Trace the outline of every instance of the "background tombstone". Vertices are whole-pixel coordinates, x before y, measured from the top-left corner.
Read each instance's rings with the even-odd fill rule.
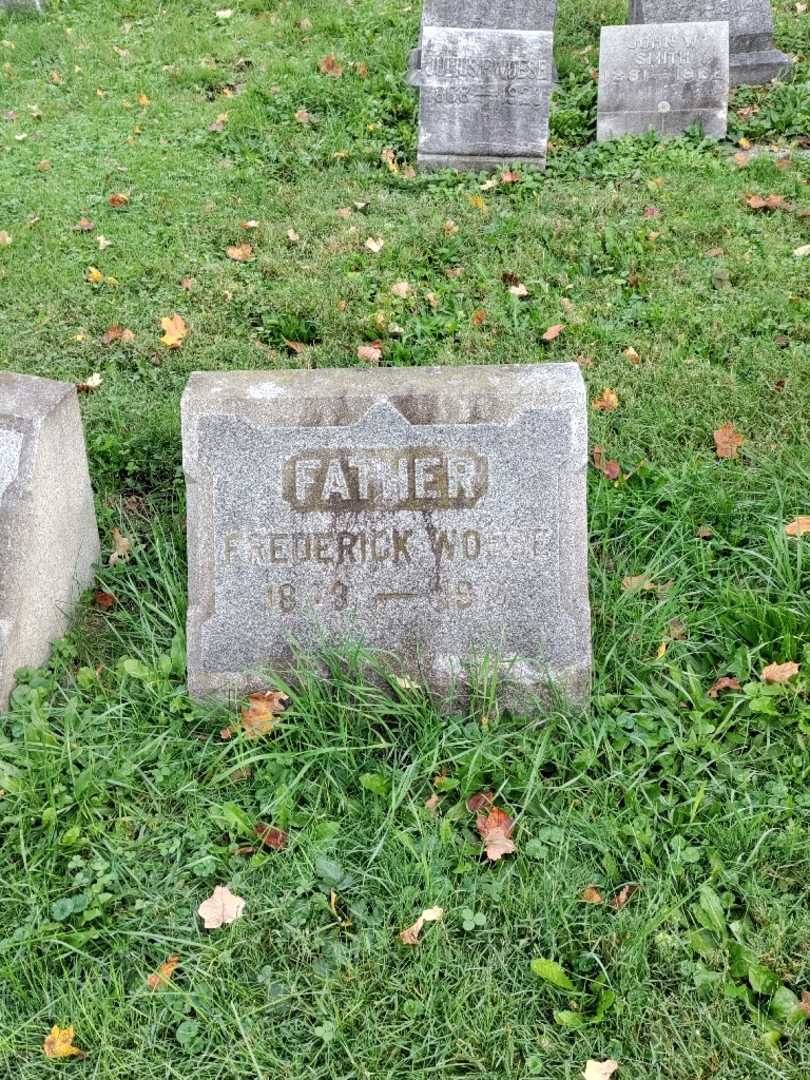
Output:
[[[28,376],[0,372],[0,709],[5,707],[17,668],[40,665],[47,659],[50,644],[65,633],[73,605],[81,590],[93,581],[93,567],[99,556],[99,543],[80,415],[75,385]]]
[[[631,24],[670,22],[729,21],[730,85],[761,84],[784,75],[791,66],[790,58],[773,46],[773,17],[770,0],[630,0],[628,20]]]
[[[517,160],[545,167],[551,89],[554,79],[553,30],[557,0],[425,0],[419,47],[410,53],[408,82],[420,90],[420,124],[417,163],[423,168],[493,169]]]
[[[680,134],[699,121],[706,135],[722,139],[726,135],[729,78],[728,25],[725,21],[702,23],[672,23],[602,27],[600,46],[597,127],[597,140],[603,141],[629,134],[642,135],[653,129],[663,136]]]
[[[0,0],[0,11],[29,12],[39,14],[43,14],[45,10],[45,0]]]
[[[354,639],[388,655],[395,670],[442,695],[452,693],[465,661],[476,656],[513,661],[503,700],[524,701],[544,686],[548,674],[578,700],[587,697],[590,673],[590,622],[587,574],[586,473],[587,446],[585,389],[577,364],[395,369],[358,372],[350,370],[194,373],[182,402],[184,468],[187,478],[189,567],[188,670],[190,692],[196,696],[227,696],[267,685],[267,669],[283,672],[293,666],[294,642],[309,650]]]

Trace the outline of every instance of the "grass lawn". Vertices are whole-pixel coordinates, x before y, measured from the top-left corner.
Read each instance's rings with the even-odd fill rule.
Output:
[[[587,1058],[619,1060],[618,1080],[799,1079],[810,1074],[810,1028],[796,1004],[810,988],[810,756],[810,548],[784,525],[810,509],[810,259],[791,254],[810,239],[810,13],[776,0],[777,46],[799,57],[788,83],[733,93],[729,142],[631,140],[599,147],[593,143],[599,25],[625,21],[620,0],[561,0],[555,53],[561,78],[548,171],[482,189],[483,177],[414,176],[415,101],[402,78],[418,29],[418,2],[233,0],[231,17],[216,16],[221,1],[53,0],[46,19],[0,18],[0,233],[0,365],[78,383],[98,371],[104,383],[81,398],[105,555],[115,526],[133,541],[132,559],[99,571],[99,586],[118,599],[107,611],[88,598],[72,635],[57,646],[49,670],[25,673],[0,731],[0,1075],[28,1080],[60,1073],[115,1080],[255,1078],[580,1077]],[[465,715],[440,715],[417,690],[376,691],[356,676],[358,657],[335,658],[332,681],[305,670],[281,724],[265,738],[219,737],[235,715],[191,703],[184,694],[185,562],[178,398],[194,369],[363,366],[356,349],[378,339],[386,365],[532,363],[580,358],[592,400],[614,389],[619,407],[592,411],[591,441],[622,469],[616,482],[592,469],[589,501],[595,672],[593,710],[551,709],[537,718],[500,715],[484,694]],[[516,854],[486,861],[466,799],[488,789],[515,819]],[[194,911],[219,883],[247,901],[235,924],[206,933]],[[41,1046],[52,1025],[73,1026],[85,1060],[50,1061]],[[261,820],[289,832],[287,849],[245,853]],[[434,904],[445,910],[416,946],[401,945],[396,934]],[[728,423],[746,439],[735,459],[717,457],[712,433]],[[180,349],[162,345],[160,320],[178,312],[190,328]],[[146,977],[174,953],[181,959],[170,984],[151,992]],[[763,667],[793,660],[801,669],[787,684],[765,684]],[[773,211],[751,209],[745,196],[782,196]],[[531,970],[536,959],[554,960],[557,984]],[[342,76],[322,75],[318,62],[333,53]],[[627,883],[639,886],[623,907],[608,903]],[[233,261],[227,247],[250,244],[248,261]],[[720,676],[737,680],[730,690],[707,693]],[[528,300],[508,292],[514,279],[526,284]],[[604,902],[581,899],[594,885]]]

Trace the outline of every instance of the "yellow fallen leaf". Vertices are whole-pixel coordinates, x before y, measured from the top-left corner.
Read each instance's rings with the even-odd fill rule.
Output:
[[[419,941],[420,935],[425,923],[441,921],[443,917],[443,909],[440,907],[434,907],[429,909],[425,909],[416,921],[412,925],[400,932],[399,937],[400,941],[406,945],[415,946]]]
[[[283,713],[289,704],[289,697],[281,691],[272,690],[254,692],[249,695],[248,704],[241,710],[242,727],[247,738],[256,738],[272,732],[277,723],[276,718]]]
[[[139,106],[143,107],[147,107],[150,103],[150,98],[143,92],[138,95],[138,102]]]
[[[49,1034],[43,1042],[43,1053],[50,1058],[65,1058],[77,1056],[82,1057],[86,1056],[83,1051],[73,1045],[73,1040],[75,1036],[75,1030],[73,1026],[62,1029],[57,1026],[53,1026]]]
[[[176,312],[173,316],[161,318],[161,326],[164,331],[161,341],[168,348],[175,349],[180,347],[188,332],[188,327],[184,319]]]
[[[94,266],[90,266],[86,272],[85,278],[89,283],[98,284],[102,282],[104,278],[104,276],[99,269]]]
[[[619,404],[619,400],[618,396],[614,390],[610,388],[605,388],[600,396],[592,400],[592,408],[598,411],[611,412],[618,408]]]
[[[179,964],[179,956],[175,954],[171,954],[167,959],[156,971],[148,976],[147,981],[148,988],[153,991],[166,986],[170,981],[175,970]]]
[[[232,261],[245,262],[250,261],[254,258],[252,245],[245,243],[228,246],[226,250],[227,255]]]
[[[801,515],[785,526],[785,534],[792,537],[798,537],[810,532],[810,515]]]

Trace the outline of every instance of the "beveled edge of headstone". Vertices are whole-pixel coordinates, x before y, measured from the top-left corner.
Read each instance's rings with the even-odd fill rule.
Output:
[[[577,363],[373,369],[359,375],[356,368],[343,369],[192,372],[181,400],[183,463],[186,478],[189,581],[188,632],[188,690],[195,699],[233,701],[239,696],[267,685],[267,671],[207,672],[199,658],[199,631],[213,609],[213,584],[206,580],[206,568],[213,563],[212,495],[206,468],[198,460],[198,427],[206,417],[229,415],[278,428],[355,426],[381,402],[393,407],[404,423],[416,425],[511,423],[527,408],[569,409],[572,417],[571,450],[565,471],[570,481],[569,498],[563,501],[565,524],[576,530],[567,549],[571,569],[571,606],[582,627],[590,627],[586,500],[587,472],[587,393],[581,370]],[[574,703],[585,704],[590,694],[592,657],[589,631],[583,635],[584,651],[575,664],[549,678],[536,659],[511,659],[499,666],[505,681],[498,698],[505,707],[530,710],[561,692]],[[428,675],[446,707],[457,707],[468,691],[463,678],[464,662],[460,657],[432,658]],[[418,677],[423,668],[419,657],[413,657],[411,671]],[[284,668],[275,672],[284,678],[294,676],[294,671]]]
[[[51,412],[68,396],[77,396],[75,384],[31,375],[6,371],[0,373],[0,417],[11,417],[23,420],[32,420],[46,415]]]

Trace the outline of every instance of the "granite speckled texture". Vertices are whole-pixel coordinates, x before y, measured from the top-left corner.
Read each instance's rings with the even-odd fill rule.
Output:
[[[677,22],[729,21],[730,86],[759,85],[784,76],[791,67],[791,59],[773,45],[774,24],[770,0],[630,0],[628,22],[634,24]]]
[[[45,0],[0,0],[0,12],[5,11],[13,11],[16,13],[24,13],[29,12],[33,14],[43,14],[45,11]]]
[[[583,380],[577,364],[475,367],[351,370],[194,373],[182,401],[184,467],[187,479],[189,568],[188,675],[192,695],[226,697],[267,685],[267,672],[292,669],[296,646],[316,654],[320,644],[359,641],[383,655],[396,671],[449,698],[463,692],[466,663],[489,656],[505,665],[504,700],[528,701],[553,679],[577,701],[587,698],[591,665],[586,516],[587,412]]]
[[[600,46],[597,121],[597,140],[603,141],[629,134],[642,135],[653,129],[662,136],[679,135],[697,122],[701,124],[704,135],[721,139],[726,135],[729,76],[728,23],[724,22],[676,23],[602,27]]]
[[[65,633],[77,595],[93,581],[93,567],[99,557],[99,543],[76,390],[72,384],[8,373],[0,373],[0,708],[5,708],[17,668],[40,665],[47,659],[51,643]]]

